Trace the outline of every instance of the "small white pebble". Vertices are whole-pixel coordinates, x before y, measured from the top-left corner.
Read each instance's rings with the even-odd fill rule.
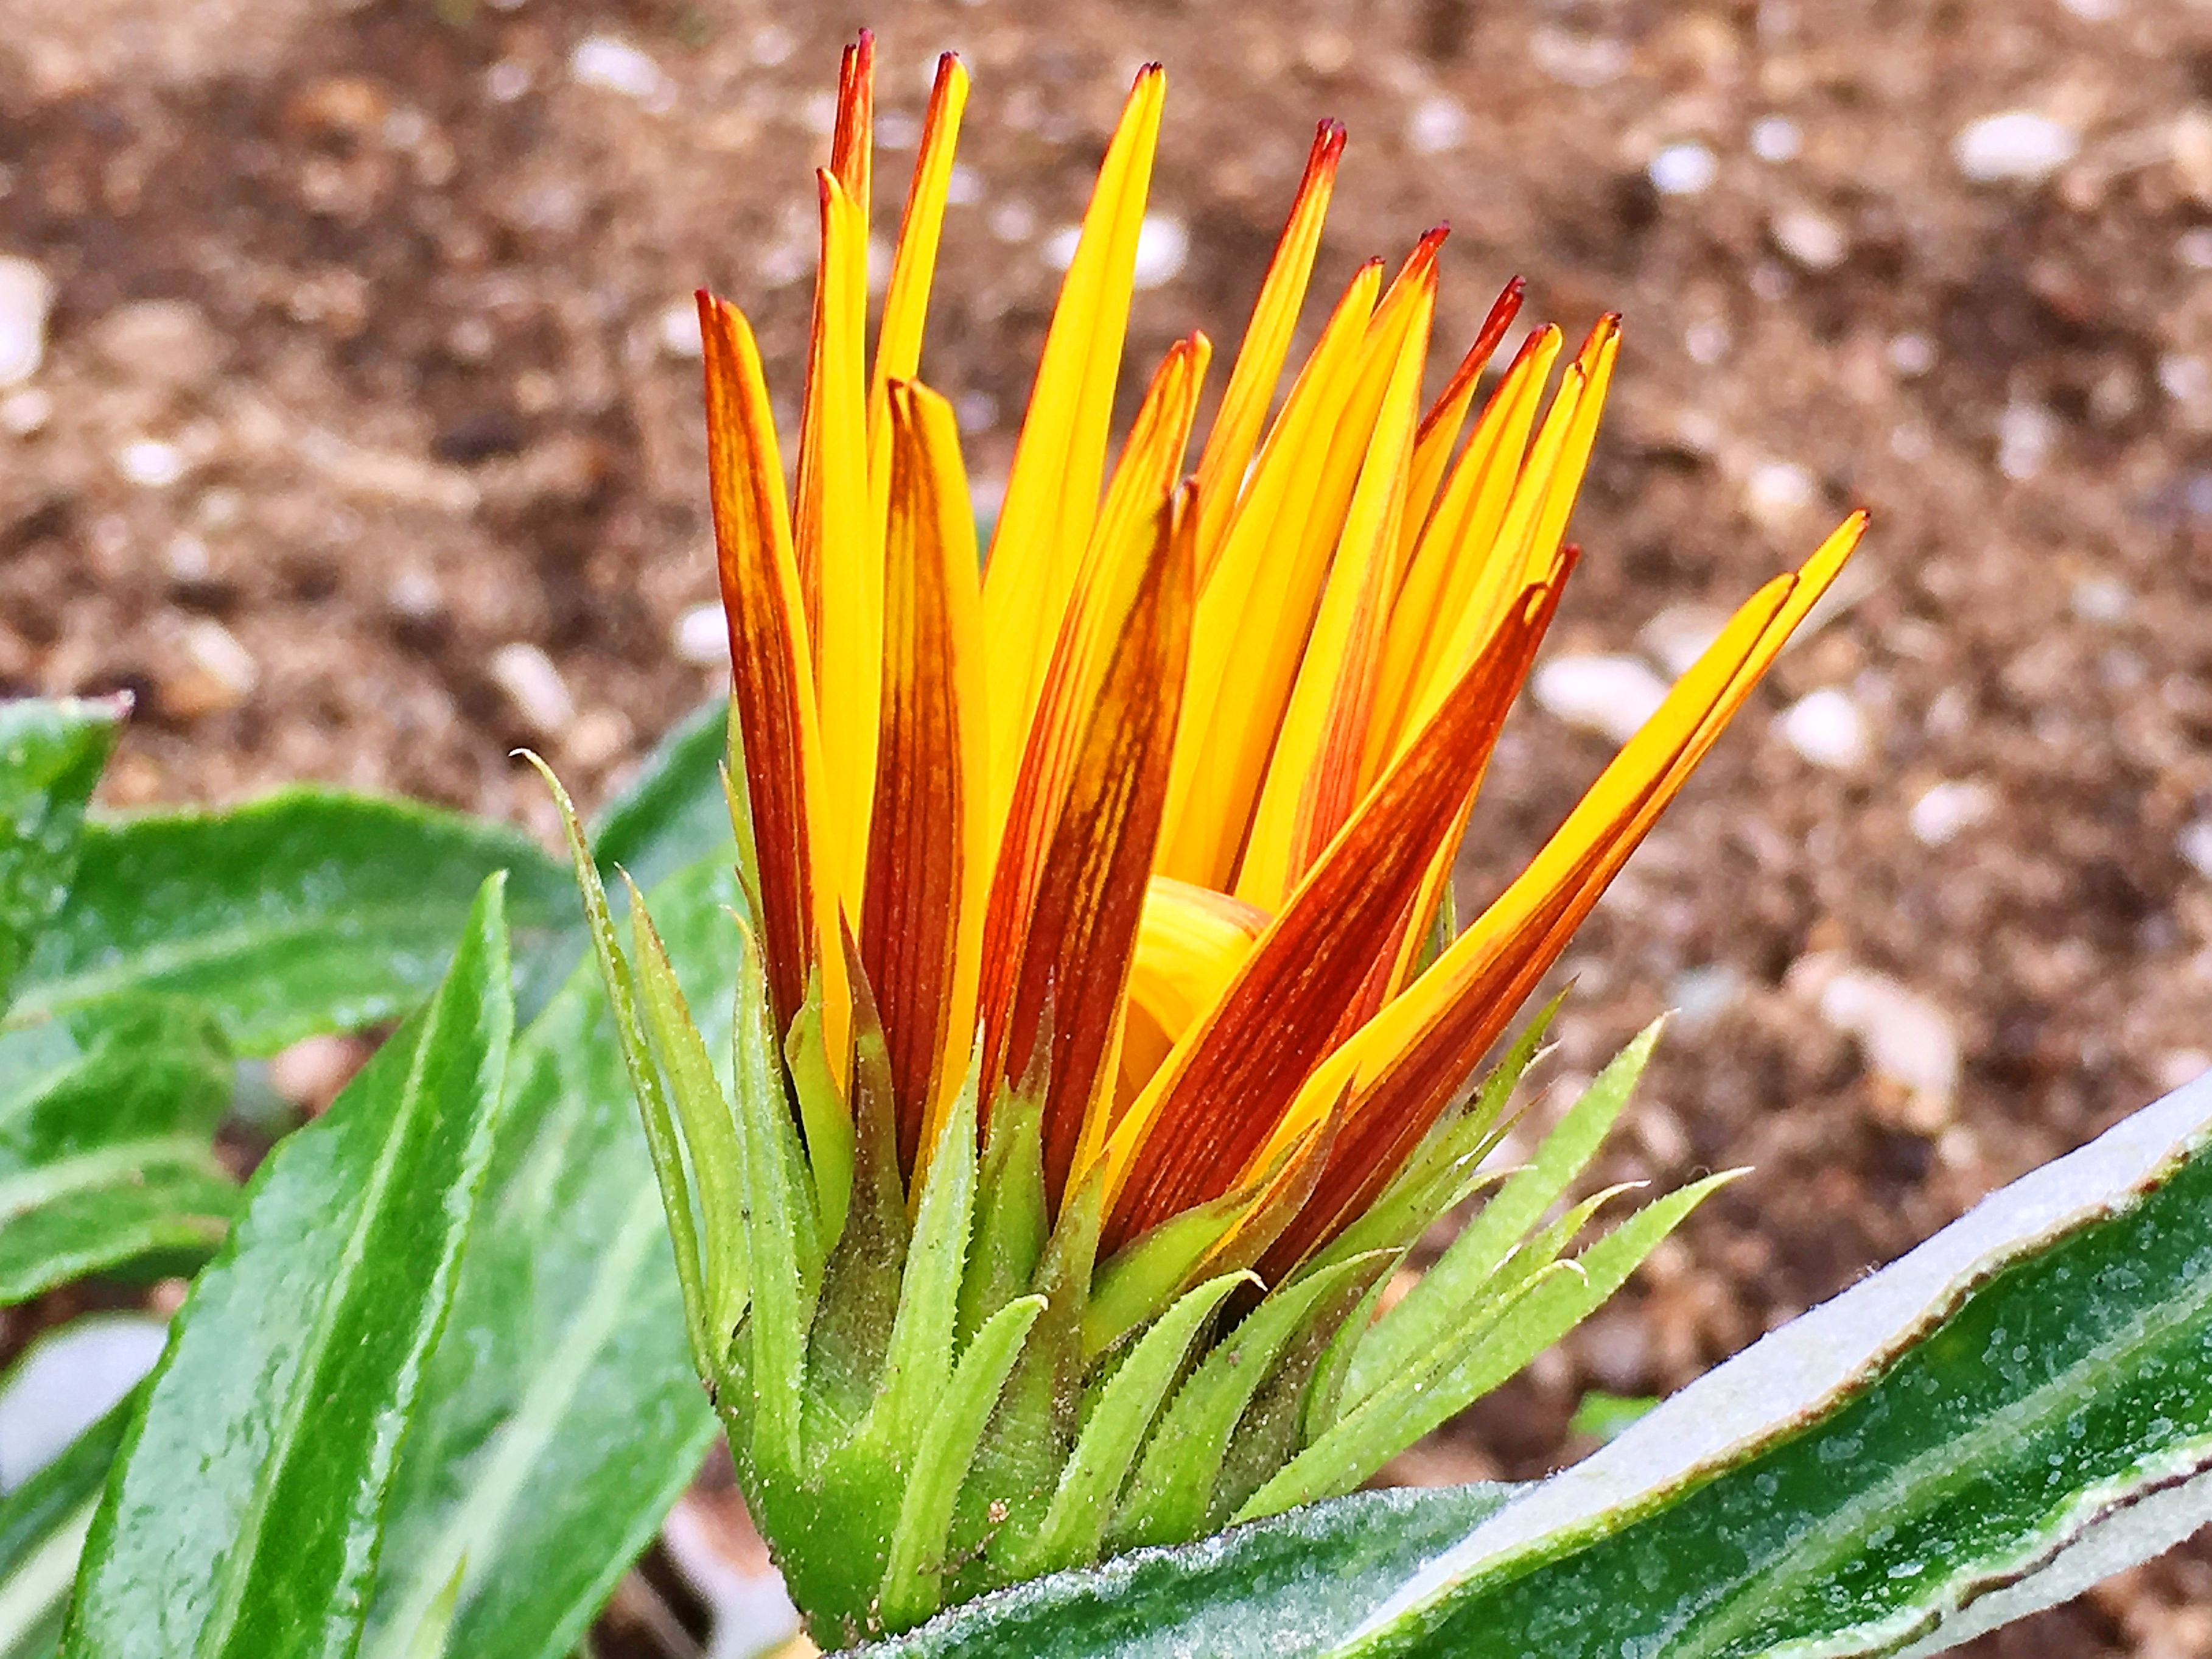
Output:
[[[1599,732],[1618,744],[1626,743],[1656,710],[1666,696],[1667,685],[1644,662],[1634,657],[1592,653],[1556,657],[1538,669],[1530,689],[1539,706],[1565,724]]]
[[[386,601],[392,611],[400,617],[419,623],[436,617],[444,610],[444,597],[440,585],[433,573],[417,566],[402,569],[393,577],[387,590]]]
[[[922,130],[922,121],[910,112],[895,109],[884,109],[876,112],[874,125],[874,139],[879,148],[896,151],[910,150],[918,143]]]
[[[1036,234],[1036,218],[1033,210],[1020,200],[1009,200],[994,204],[986,216],[986,225],[991,234],[1003,242],[1018,243],[1028,240]],[[1079,228],[1071,227],[1057,235],[1079,236]],[[1072,261],[1073,242],[1070,240],[1068,258]]]
[[[1753,155],[1759,160],[1777,164],[1793,160],[1801,151],[1802,136],[1796,124],[1785,116],[1770,114],[1754,122],[1749,131],[1749,145]]]
[[[1675,976],[1668,993],[1682,1025],[1692,1028],[1710,1022],[1739,1001],[1746,990],[1742,975],[1731,965],[1719,963],[1686,969]]]
[[[959,394],[954,400],[956,417],[961,431],[967,434],[986,432],[995,427],[999,416],[999,406],[996,399],[988,393],[979,390],[971,389]]]
[[[1531,31],[1528,49],[1532,61],[1545,75],[1564,84],[1589,89],[1606,85],[1627,72],[1632,62],[1629,48],[1620,40],[1609,35],[1578,33],[1547,25]]]
[[[541,732],[555,735],[566,730],[575,718],[574,700],[555,664],[539,647],[526,642],[514,642],[498,648],[490,664],[492,678],[507,693],[525,721]]]
[[[2185,826],[2178,838],[2178,849],[2182,858],[2201,875],[2212,878],[2212,818],[2199,818]]]
[[[170,575],[180,582],[198,582],[206,580],[211,567],[210,550],[204,540],[188,532],[181,532],[171,538],[165,550],[165,559]]]
[[[1771,461],[1754,467],[1747,477],[1742,491],[1746,510],[1754,521],[1771,533],[1779,534],[1790,531],[1802,513],[1814,502],[1817,492],[1814,479],[1800,467],[1788,462]]]
[[[1998,417],[1998,470],[2014,482],[2024,481],[2039,473],[2057,434],[2057,423],[2047,410],[2037,404],[2016,402],[2008,404]]]
[[[1817,1004],[1821,1016],[1838,1029],[1857,1037],[1870,1068],[1912,1091],[1937,1123],[1948,1115],[1957,1091],[1961,1065],[1960,1042],[1951,1020],[1942,1009],[1892,977],[1866,970],[1847,968],[1834,972],[1820,992]]]
[[[54,409],[52,396],[41,387],[22,387],[0,398],[0,428],[16,437],[27,437],[42,429],[51,419]]]
[[[2061,0],[2061,3],[2066,10],[2082,21],[2094,22],[2109,21],[2119,16],[2124,9],[2124,0]]]
[[[653,58],[630,44],[613,35],[594,34],[578,43],[568,62],[572,78],[579,83],[617,93],[655,112],[665,112],[675,104],[675,84]]]
[[[947,180],[946,200],[950,205],[973,205],[983,199],[984,191],[981,177],[965,164],[956,163],[951,169]]]
[[[787,61],[796,48],[797,40],[791,32],[776,24],[769,24],[756,31],[750,42],[750,52],[754,63],[764,67],[775,67]]]
[[[0,254],[0,388],[22,384],[38,372],[38,365],[46,360],[46,316],[53,308],[53,283],[42,267],[15,254]]]
[[[696,302],[688,300],[672,301],[660,314],[656,331],[659,349],[667,356],[681,360],[698,360],[703,352]]]
[[[1693,362],[1705,366],[1715,364],[1724,356],[1731,343],[1731,334],[1726,325],[1716,319],[1704,319],[1688,325],[1684,333],[1684,349]]]
[[[1065,270],[1070,268],[1079,246],[1080,228],[1070,224],[1054,231],[1046,238],[1041,247],[1041,254],[1045,263],[1053,269]]]
[[[1978,183],[2008,181],[2037,182],[2051,176],[2078,154],[2081,137],[2072,128],[2032,111],[2012,110],[1977,120],[1962,130],[1953,143],[1954,162],[1966,179]]]
[[[15,256],[0,256],[0,388],[13,387],[32,378],[43,362],[49,316],[53,296],[52,283],[41,266],[30,259]]]
[[[1417,155],[1431,155],[1457,149],[1467,142],[1470,124],[1466,108],[1457,100],[1443,94],[1435,94],[1424,99],[1415,105],[1407,120],[1407,138],[1408,148]]]
[[[184,647],[192,663],[240,701],[250,694],[259,683],[259,667],[252,655],[228,629],[214,618],[200,617],[188,624],[184,634]]]
[[[674,649],[681,659],[704,666],[715,666],[727,662],[728,637],[726,617],[720,603],[708,602],[692,606],[679,615],[672,630]]]
[[[1163,287],[1182,271],[1189,250],[1189,235],[1182,220],[1168,215],[1147,214],[1141,222],[1133,264],[1133,283],[1138,291]]]
[[[1850,250],[1848,235],[1843,226],[1832,218],[1809,209],[1794,208],[1776,213],[1770,226],[1777,246],[1798,265],[1811,271],[1826,271],[1842,264]]]
[[[1909,823],[1915,837],[1927,846],[1945,845],[1962,831],[1989,819],[1996,809],[1996,798],[1988,785],[1978,780],[1940,781],[1923,793],[1910,810]]]
[[[518,100],[529,91],[533,81],[532,72],[527,64],[517,59],[503,58],[495,62],[484,70],[483,83],[486,95],[495,103],[507,104]]]
[[[817,136],[827,137],[835,132],[838,113],[838,100],[836,94],[825,89],[810,94],[799,105],[799,118],[801,125]]]
[[[2077,617],[2094,623],[2111,623],[2124,620],[2133,605],[2133,595],[2125,584],[2108,578],[2085,578],[2075,582],[2069,596],[2070,606]]]
[[[2212,375],[2201,358],[2187,355],[2169,353],[2160,357],[2154,373],[2161,390],[2177,401],[2191,404],[2203,398],[2212,390]]]
[[[117,453],[117,466],[128,481],[149,488],[162,488],[173,484],[184,477],[187,467],[183,453],[174,445],[151,439],[140,439],[126,444]]]
[[[1886,355],[1891,368],[1903,378],[1917,378],[1930,372],[1938,359],[1936,343],[1926,335],[1916,332],[1905,332],[1893,337],[1888,343]]]
[[[1801,757],[1815,765],[1832,769],[1850,769],[1864,760],[1869,745],[1864,718],[1848,694],[1836,688],[1825,688],[1811,692],[1790,706],[1778,720],[1782,737]]]
[[[1651,158],[1647,172],[1652,185],[1662,194],[1672,196],[1692,196],[1702,193],[1712,185],[1717,175],[1717,161],[1710,149],[1697,142],[1682,142],[1664,146]]]
[[[2212,227],[2199,226],[2185,232],[2175,241],[2176,256],[2188,267],[2199,270],[2212,270]]]

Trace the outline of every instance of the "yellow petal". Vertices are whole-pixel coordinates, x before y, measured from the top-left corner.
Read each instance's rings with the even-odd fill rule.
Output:
[[[796,520],[798,560],[803,582],[811,574],[809,620],[816,646],[816,678],[823,752],[824,821],[817,866],[842,915],[855,925],[861,912],[870,812],[873,798],[883,652],[881,526],[872,513],[866,422],[866,225],[863,211],[833,172],[821,173],[823,246],[807,397],[803,411]]]
[[[1154,877],[1147,889],[1127,994],[1129,1008],[1121,1054],[1120,1100],[1125,1103],[1151,1079],[1174,1044],[1220,997],[1270,919],[1266,912],[1237,898],[1166,878]]]
[[[1303,304],[1345,142],[1345,129],[1336,121],[1324,121],[1318,127],[1304,173],[1270,264],[1196,471],[1200,489],[1199,571],[1201,588],[1212,572],[1245,482],[1245,475],[1270,407]]]
[[[1275,909],[1348,816],[1353,805],[1384,615],[1397,583],[1396,555],[1436,291],[1434,263],[1426,261],[1411,281],[1401,286],[1404,304],[1377,317],[1376,332],[1391,327],[1398,337],[1388,363],[1380,415],[1360,466],[1338,547],[1273,745],[1232,890],[1262,908]]]
[[[1218,562],[1199,600],[1184,708],[1184,733],[1178,745],[1159,872],[1219,890],[1228,888],[1263,769],[1334,547],[1366,434],[1350,399],[1363,368],[1365,337],[1382,280],[1379,261],[1362,267],[1336,307],[1269,433]],[[1339,443],[1346,453],[1331,466]]]
[[[992,643],[988,690],[993,823],[1001,822],[1012,797],[1025,732],[1098,509],[1112,409],[1133,286],[1133,267],[1164,100],[1165,77],[1157,64],[1140,70],[1107,152],[1047,339],[994,532],[984,582],[984,624]]]

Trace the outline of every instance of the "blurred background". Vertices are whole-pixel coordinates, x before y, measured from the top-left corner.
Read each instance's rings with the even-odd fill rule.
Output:
[[[1627,317],[1617,390],[1572,533],[1588,548],[1529,702],[1508,731],[1462,868],[1468,904],[1495,890],[1552,826],[1723,610],[1863,502],[1875,526],[1840,602],[1782,662],[1578,939],[1554,1077],[1569,1087],[1661,1008],[1682,1011],[1607,1173],[1674,1183],[1706,1167],[1755,1164],[1568,1346],[1393,1468],[1409,1481],[1534,1475],[1588,1448],[1601,1398],[1662,1394],[1936,1230],[1980,1196],[2212,1063],[2212,8],[2185,0],[1160,0],[781,5],[709,0],[0,0],[0,694],[132,689],[141,707],[106,787],[111,805],[229,798],[301,776],[410,793],[546,827],[542,794],[506,757],[528,742],[597,797],[669,723],[720,685],[690,289],[712,283],[755,318],[787,423],[795,423],[815,240],[811,168],[825,157],[838,45],[864,22],[879,33],[879,198],[902,191],[935,54],[957,48],[975,76],[923,370],[957,405],[981,496],[1002,477],[1073,229],[1131,72],[1160,58],[1171,87],[1123,386],[1193,325],[1226,348],[1240,332],[1317,118],[1352,131],[1315,295],[1447,220],[1437,381],[1509,276],[1528,279],[1527,321]],[[2212,1553],[2196,1545],[1972,1650],[1987,1656],[2212,1652]],[[699,1598],[760,1589],[726,1495],[689,1502],[659,1564],[609,1613],[603,1652],[698,1652]],[[330,1077],[306,1060],[277,1073],[309,1101]]]

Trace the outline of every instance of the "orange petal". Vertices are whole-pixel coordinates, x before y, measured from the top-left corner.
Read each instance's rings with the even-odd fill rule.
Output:
[[[1043,1152],[1048,1189],[1056,1204],[1083,1146],[1097,1139],[1111,1102],[1114,1048],[1165,793],[1188,639],[1196,520],[1187,489],[1155,514],[1152,554],[1116,629],[1100,690],[1083,727],[1065,793],[1041,868],[1018,956],[1002,1002],[986,1006],[985,1100],[1004,1079],[1035,1075],[1039,1054],[1049,1047],[1042,1101]]]
[[[1397,587],[1397,553],[1436,289],[1435,240],[1425,240],[1398,291],[1406,296],[1395,311],[1388,301],[1372,333],[1395,325],[1395,349],[1375,428],[1364,456],[1334,560],[1274,741],[1233,890],[1249,902],[1275,908],[1344,823],[1354,804],[1389,599]]]
[[[1275,1135],[1283,1144],[1352,1083],[1352,1110],[1312,1207],[1318,1219],[1302,1226],[1317,1240],[1377,1192],[1496,1037],[1703,756],[1850,553],[1864,528],[1864,514],[1853,514],[1795,576],[1778,579],[1746,604],[1600,778],[1529,866],[1422,975],[1313,1074]]]
[[[813,873],[820,761],[806,625],[794,561],[775,423],[753,337],[741,313],[702,290],[697,296],[702,332],[711,498],[721,593],[728,625],[732,666],[732,696],[742,744],[745,788],[758,858],[760,924],[777,1030],[786,1030],[804,1000],[809,974],[834,934],[824,933]],[[825,954],[842,987],[842,958],[832,950]]]
[[[1344,126],[1333,120],[1320,123],[1290,214],[1277,245],[1197,469],[1200,507],[1199,576],[1201,588],[1212,572],[1245,482],[1245,475],[1270,407],[1303,304],[1346,139]]]
[[[1164,96],[1165,75],[1156,64],[1139,71],[1105,157],[1047,338],[994,535],[984,580],[985,626],[992,644],[988,699],[993,823],[1002,823],[1054,640],[1075,586],[1098,507],[1114,399],[1133,286],[1134,263]]]
[[[1465,663],[1444,661],[1448,641],[1483,638],[1521,584],[1512,562],[1496,544],[1517,479],[1546,380],[1560,344],[1559,331],[1547,324],[1532,332],[1487,403],[1418,540],[1394,603],[1370,730],[1366,772],[1376,775],[1413,732],[1413,703],[1436,674],[1455,674]],[[1459,620],[1472,612],[1473,619],[1462,629]]]
[[[1310,1079],[1334,1042],[1344,1008],[1395,952],[1394,927],[1413,902],[1439,847],[1454,834],[1467,774],[1486,758],[1557,601],[1556,590],[1537,586],[1494,652],[1470,668],[1461,689],[1373,791],[1268,929],[1218,1006],[1181,1043],[1119,1124],[1105,1150],[1111,1205],[1107,1232],[1110,1249],[1194,1203],[1218,1195],[1247,1175],[1253,1156],[1272,1139],[1277,1156],[1290,1141],[1278,1126],[1285,1109],[1305,1098]],[[1300,1123],[1302,1133],[1327,1115],[1322,1111]]]
[[[1492,306],[1471,346],[1438,398],[1423,418],[1415,441],[1403,527],[1405,544],[1401,553],[1401,566],[1410,558],[1415,541],[1428,518],[1482,373],[1521,307],[1525,292],[1524,280],[1516,276],[1510,280]]]
[[[863,27],[842,55],[836,120],[830,169],[859,207],[864,222],[869,212],[872,141],[874,38],[872,31]]]
[[[968,74],[954,53],[942,54],[924,120],[914,176],[903,214],[879,324],[873,383],[878,393],[892,380],[911,380],[918,373],[922,337],[960,125],[969,90]]]
[[[988,857],[982,819],[981,675],[975,538],[953,415],[944,399],[920,386],[898,381],[888,388],[890,488],[885,546],[884,691],[860,955],[870,985],[878,988],[890,1060],[902,1168],[911,1174],[933,1117],[959,1088],[973,1036],[977,968]]]
[[[1195,335],[1171,348],[1155,375],[1128,436],[1086,558],[1077,596],[1062,622],[1037,711],[1026,736],[1012,801],[998,842],[983,954],[996,978],[984,994],[985,1008],[1005,1007],[1023,936],[1075,762],[1116,643],[1146,570],[1157,557],[1156,518],[1180,473],[1208,355],[1204,336]]]
[[[1381,279],[1380,262],[1370,262],[1354,276],[1305,363],[1268,434],[1198,607],[1186,700],[1186,735],[1176,755],[1160,871],[1200,886],[1224,890],[1231,884],[1253,804],[1334,550],[1382,387],[1364,413],[1354,404]]]

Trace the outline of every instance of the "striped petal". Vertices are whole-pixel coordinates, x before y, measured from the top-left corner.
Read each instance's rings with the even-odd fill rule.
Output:
[[[816,722],[811,657],[774,420],[751,330],[740,313],[702,290],[697,295],[703,342],[710,491],[719,575],[731,647],[733,698],[757,860],[760,923],[777,1030],[787,1030],[805,999],[810,973],[818,963],[842,987],[842,954],[833,948],[835,910],[823,904],[811,862],[820,801],[820,738]]]
[[[1329,574],[1278,731],[1237,872],[1235,890],[1240,897],[1267,908],[1276,908],[1345,821],[1354,804],[1388,604],[1397,588],[1400,526],[1406,507],[1420,388],[1436,297],[1435,240],[1427,240],[1416,256],[1373,331],[1395,336],[1376,428],[1365,450]]]
[[[1098,1142],[1111,1104],[1114,1049],[1167,786],[1189,633],[1196,522],[1188,489],[1154,513],[1151,555],[1114,626],[1103,631],[1112,643],[1096,701],[1083,724],[1066,787],[1047,848],[1018,953],[997,1003],[987,1003],[983,1099],[1008,1081],[1041,1078],[1044,1160],[1048,1193],[1056,1205],[1079,1155]]]
[[[1533,863],[1419,979],[1315,1072],[1273,1136],[1284,1146],[1351,1087],[1352,1108],[1309,1214],[1276,1248],[1303,1249],[1320,1241],[1378,1192],[1524,1000],[1808,612],[1846,562],[1864,528],[1864,514],[1853,514],[1795,576],[1778,579],[1743,606],[1639,732],[1620,751]]]
[[[1410,560],[1416,541],[1428,518],[1476,392],[1480,377],[1521,308],[1526,289],[1522,278],[1512,277],[1493,304],[1474,342],[1434,404],[1422,419],[1414,445],[1402,530],[1405,543],[1400,556],[1401,567]]]
[[[909,1171],[960,1086],[973,1038],[981,934],[990,864],[982,813],[981,669],[976,544],[954,418],[944,398],[903,380],[887,387],[890,472],[885,558],[884,708],[860,950],[868,983],[876,990],[888,1053],[902,1167]]]
[[[1454,836],[1467,775],[1486,759],[1534,651],[1557,605],[1557,590],[1538,586],[1496,650],[1469,669],[1463,685],[1367,799],[1268,929],[1215,1010],[1185,1037],[1119,1124],[1104,1152],[1112,1203],[1105,1237],[1110,1249],[1180,1210],[1233,1187],[1271,1136],[1279,1152],[1290,1141],[1275,1129],[1339,1039],[1342,1010],[1395,952],[1395,926],[1413,902],[1439,848]],[[1324,1112],[1303,1121],[1299,1132],[1310,1130]]]
[[[1199,574],[1201,588],[1212,572],[1245,482],[1245,476],[1276,390],[1304,297],[1346,137],[1341,124],[1326,120],[1319,125],[1289,216],[1276,247],[1197,469],[1200,507]]]
[[[1053,644],[1076,583],[1099,502],[1112,409],[1133,286],[1134,263],[1164,97],[1165,74],[1154,64],[1139,72],[1107,152],[1047,338],[994,532],[984,582],[985,625],[994,645],[988,671],[993,823],[1003,821]]]

